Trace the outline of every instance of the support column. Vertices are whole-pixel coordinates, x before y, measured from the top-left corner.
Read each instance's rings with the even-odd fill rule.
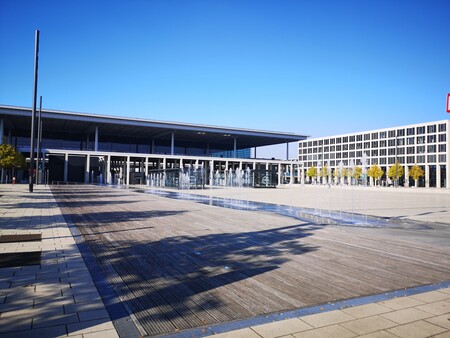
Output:
[[[67,182],[68,180],[68,160],[69,158],[68,153],[65,153],[64,168],[64,182]]]
[[[291,185],[293,184],[295,179],[294,176],[294,165],[291,161],[290,168],[290,180],[289,184]]]
[[[88,153],[86,159],[85,177],[85,183],[87,184],[89,183],[90,173],[90,156]]]
[[[171,155],[174,155],[175,141],[174,132],[172,132],[171,137]]]
[[[126,171],[125,176],[126,174],[126,185],[128,186],[130,183],[130,156],[127,156]]]
[[[95,132],[94,147],[94,151],[96,151],[97,153],[98,149],[98,126],[95,127]]]
[[[147,156],[145,159],[145,171],[144,175],[145,183],[146,185],[148,181],[148,171],[149,163],[149,159]]]
[[[425,166],[425,187],[428,188],[429,188],[430,184],[430,173],[429,166],[427,163]]]
[[[107,165],[106,180],[107,184],[112,184],[111,179],[111,155],[108,155],[107,158]]]
[[[437,161],[436,166],[436,188],[441,188],[441,169],[439,161]]]
[[[282,180],[281,182],[282,175],[281,164],[282,163],[278,163],[278,185],[281,185]]]
[[[234,137],[234,141],[233,152],[233,157],[236,158],[237,156],[237,152],[236,154],[237,150],[237,141],[236,137]]]
[[[286,143],[286,160],[289,160],[289,143]]]
[[[210,171],[209,184],[211,188],[213,186],[214,166],[214,161],[212,160],[209,161],[210,169]]]
[[[257,147],[254,147],[254,159],[258,158],[257,157]]]
[[[403,186],[408,187],[409,187],[409,168],[407,164],[405,166],[405,185]]]

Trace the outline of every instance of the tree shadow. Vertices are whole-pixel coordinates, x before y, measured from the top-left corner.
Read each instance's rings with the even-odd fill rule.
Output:
[[[237,233],[222,233],[197,236],[188,235],[168,237],[153,241],[122,239],[126,229],[112,240],[108,235],[112,232],[92,231],[97,225],[82,218],[78,220],[72,213],[70,221],[74,223],[84,236],[91,252],[124,303],[133,313],[148,335],[154,335],[175,332],[181,330],[250,317],[294,307],[262,289],[252,288],[258,284],[250,281],[253,277],[275,270],[291,260],[290,256],[303,254],[316,250],[317,247],[302,244],[301,239],[312,234],[321,225],[300,224],[272,229]],[[91,215],[97,220],[104,216],[100,214]],[[131,221],[135,216],[131,213],[127,213]]]

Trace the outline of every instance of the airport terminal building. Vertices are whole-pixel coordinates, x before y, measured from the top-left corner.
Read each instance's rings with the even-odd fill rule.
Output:
[[[391,166],[395,165],[397,161],[404,167],[404,177],[400,180],[400,184],[407,187],[414,186],[414,181],[409,176],[409,169],[416,164],[422,167],[425,174],[419,181],[419,186],[425,187],[450,188],[450,119],[440,121],[409,125],[327,137],[309,139],[299,142],[299,161],[302,167],[301,176],[303,181],[305,177],[305,171],[312,166],[323,168],[325,165],[333,170],[340,167],[348,168],[354,165],[361,166],[364,158],[368,166],[378,164],[385,173],[382,179],[385,184],[391,183],[386,174]]]
[[[39,160],[38,169],[35,175],[40,182],[57,183],[82,183],[169,186],[179,187],[183,184],[188,186],[223,185],[274,186],[286,182],[297,183],[301,168],[298,162],[290,160],[257,158],[257,147],[284,143],[288,149],[289,143],[304,140],[307,136],[288,133],[171,122],[71,112],[43,109],[41,113],[41,153],[35,155]],[[29,164],[30,151],[31,108],[0,105],[0,143],[9,143],[25,155]],[[25,169],[16,173],[18,182],[28,182],[29,171]]]

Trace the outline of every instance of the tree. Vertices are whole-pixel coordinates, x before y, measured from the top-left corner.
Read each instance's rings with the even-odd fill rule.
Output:
[[[368,169],[367,174],[368,176],[373,178],[375,181],[375,182],[381,178],[383,176],[384,172],[377,164],[374,164]]]
[[[8,144],[0,144],[0,167],[2,171],[1,176],[2,184],[3,182],[3,170],[6,169],[6,170],[18,168],[25,167],[26,162],[24,156],[20,152],[16,151],[12,145]],[[12,172],[12,177],[14,174]]]
[[[355,166],[354,170],[353,171],[353,177],[357,180],[361,177],[362,173],[362,168],[358,166]]]
[[[317,168],[314,166],[310,167],[306,172],[306,177],[307,175],[310,179],[312,178],[316,178],[318,174],[317,172]]]
[[[404,175],[404,170],[402,166],[401,166],[398,161],[394,166],[390,167],[388,173],[388,177],[397,181],[398,179]]]
[[[420,166],[416,165],[415,165],[413,166],[412,166],[409,172],[409,175],[413,178],[415,182],[415,186],[417,187],[418,185],[418,181],[420,177],[424,176],[424,171]]]
[[[0,168],[6,169],[19,168],[24,167],[25,165],[25,159],[23,155],[19,152],[15,150],[15,149],[12,145],[8,144],[4,144],[0,145]]]
[[[348,177],[350,174],[350,169],[346,168],[343,168],[342,171],[341,176],[342,174],[341,180],[345,182],[345,178],[349,178]]]

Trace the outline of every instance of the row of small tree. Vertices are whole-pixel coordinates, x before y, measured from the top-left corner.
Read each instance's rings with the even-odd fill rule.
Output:
[[[352,168],[348,168],[344,167],[331,170],[325,165],[319,170],[315,166],[309,167],[305,174],[311,179],[322,178],[329,178],[334,177],[336,181],[340,179],[341,181],[346,178],[353,178],[357,181],[363,174],[363,170],[359,165]],[[404,168],[397,162],[395,165],[390,167],[387,174],[388,177],[393,180],[397,180],[404,176]],[[367,171],[367,176],[371,177],[377,184],[384,174],[384,172],[379,165],[373,164]],[[419,165],[413,165],[409,170],[409,176],[414,179],[416,187],[418,184],[418,180],[424,175],[424,171]]]

